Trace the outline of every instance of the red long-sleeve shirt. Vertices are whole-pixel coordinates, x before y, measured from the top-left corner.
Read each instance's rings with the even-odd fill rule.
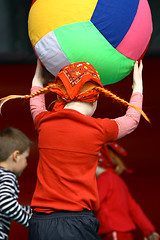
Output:
[[[102,236],[108,233],[113,231],[124,232],[133,231],[136,227],[135,223],[141,230],[145,236],[149,236],[153,232],[156,230],[150,221],[146,216],[140,207],[135,201],[131,195],[127,186],[125,182],[116,174],[111,170],[107,170],[98,177],[97,181],[98,191],[99,195],[100,207],[95,216],[99,219],[100,225],[99,234]]]

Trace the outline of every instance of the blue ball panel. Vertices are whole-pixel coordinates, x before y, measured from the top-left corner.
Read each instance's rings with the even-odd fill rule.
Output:
[[[139,0],[99,0],[94,11],[92,16],[91,21],[95,26],[107,40],[114,48],[116,48],[122,40],[128,31],[133,21],[136,14],[139,2]]]

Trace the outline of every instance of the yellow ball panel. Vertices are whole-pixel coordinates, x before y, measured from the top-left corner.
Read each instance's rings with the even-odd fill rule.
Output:
[[[37,0],[32,6],[29,13],[28,22],[28,28],[29,36],[33,46],[44,36],[51,31],[65,25],[77,22],[81,22],[90,20],[94,11],[95,8],[98,0],[82,0],[78,1],[72,0]]]

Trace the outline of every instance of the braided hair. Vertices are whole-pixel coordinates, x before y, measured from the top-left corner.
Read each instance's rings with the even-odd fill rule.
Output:
[[[104,96],[109,97],[113,99],[118,102],[122,103],[124,106],[128,106],[132,107],[142,114],[142,115],[150,124],[150,121],[146,114],[145,114],[143,110],[138,107],[133,105],[126,101],[127,100],[122,99],[115,94],[108,90],[104,88],[100,87],[95,87],[91,89],[85,92],[87,93],[92,91],[96,91],[100,94],[103,94]],[[61,86],[57,83],[48,83],[48,85],[29,95],[10,95],[6,97],[0,99],[0,111],[3,105],[3,104],[9,100],[20,98],[23,99],[28,99],[32,98],[41,94],[45,94],[49,92],[51,87],[53,92],[53,88],[57,88]]]

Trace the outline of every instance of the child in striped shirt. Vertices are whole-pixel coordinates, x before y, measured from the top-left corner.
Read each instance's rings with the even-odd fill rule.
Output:
[[[23,171],[27,165],[27,159],[29,155],[30,150],[31,142],[27,136],[22,132],[15,128],[9,127],[0,131],[0,240],[7,240],[10,229],[11,220],[15,220],[28,228],[28,221],[30,217],[31,213],[30,206],[24,206],[20,205],[18,201],[19,187],[17,177],[20,176]]]

